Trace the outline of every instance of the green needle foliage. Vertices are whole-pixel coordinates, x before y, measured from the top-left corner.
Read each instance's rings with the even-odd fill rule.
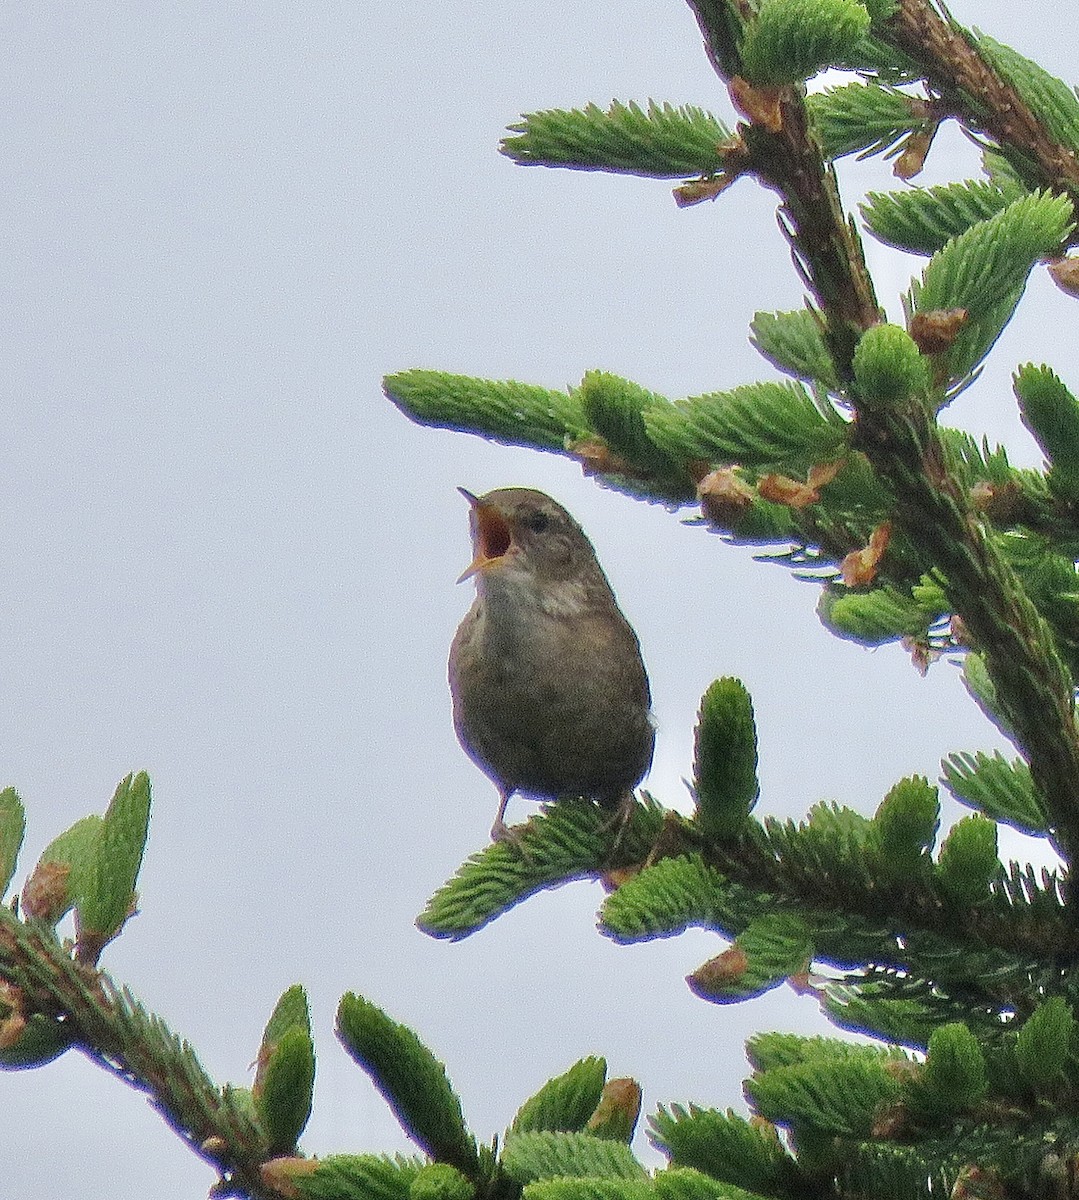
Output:
[[[752,342],[790,381],[764,379],[687,399],[670,399],[600,371],[507,429],[500,386],[425,373],[423,394],[389,379],[387,394],[412,418],[570,455],[609,485],[641,498],[700,506],[698,521],[734,541],[764,547],[821,587],[820,618],[833,633],[869,645],[902,642],[922,672],[943,656],[963,662],[971,697],[1017,747],[1015,761],[979,749],[953,752],[941,766],[943,787],[974,812],[942,832],[939,793],[926,774],[897,782],[872,816],[817,803],[804,822],[776,822],[757,778],[758,737],[749,697],[738,680],[717,680],[702,698],[693,768],[694,815],[685,818],[649,800],[619,841],[563,801],[525,827],[518,857],[502,845],[476,855],[433,899],[420,925],[437,936],[463,937],[546,885],[602,875],[613,890],[602,905],[600,931],[622,943],[672,936],[690,927],[712,929],[727,946],[687,979],[694,993],[715,1004],[748,999],[787,980],[812,985],[836,1024],[877,1037],[879,1047],[754,1038],[746,1095],[762,1126],[714,1110],[672,1107],[652,1118],[653,1137],[692,1190],[700,1183],[781,1198],[805,1195],[926,1197],[980,1187],[991,1195],[1041,1196],[1057,1161],[1079,1154],[1079,1092],[1072,1094],[1077,933],[1068,870],[1079,845],[1079,748],[1073,685],[1079,666],[1079,408],[1065,381],[1049,366],[1023,365],[1014,376],[1021,417],[1045,453],[1045,471],[1015,470],[1005,449],[937,423],[941,408],[973,382],[1041,263],[1064,254],[1074,238],[1079,106],[1071,90],[1007,47],[966,29],[926,0],[864,5],[838,0],[769,0],[753,4],[690,2],[743,120],[677,199],[714,198],[735,175],[756,175],[782,195],[785,231],[809,297],[804,309],[753,316]],[[985,178],[871,194],[859,210],[866,229],[884,243],[930,257],[905,299],[906,325],[886,325],[834,182],[832,162],[846,155],[897,154],[897,174],[915,176],[943,119],[957,120],[984,148]],[[644,135],[648,117],[680,110],[651,106],[557,114],[559,128],[641,129],[639,149],[536,151],[539,118],[527,118],[504,147],[519,161],[661,175]],[[999,861],[1000,822],[1047,841],[1064,859],[1060,873]],[[559,1183],[560,1199],[627,1194],[584,1155],[578,1183]],[[861,78],[807,98],[800,82],[831,65],[858,65]],[[561,413],[557,445],[549,414]]]
[[[502,1160],[504,1168],[511,1177],[524,1184],[543,1178],[575,1176],[607,1178],[645,1179],[645,1172],[627,1145],[580,1132],[556,1131],[523,1131],[511,1133],[507,1138]]]
[[[514,136],[504,139],[500,150],[520,165],[560,166],[583,170],[600,170],[662,178],[679,178],[717,173],[725,161],[721,148],[730,138],[730,131],[710,114],[692,106],[676,106],[649,101],[645,107],[613,101],[605,111],[592,103],[583,109],[549,110],[524,115],[520,123],[508,127]]]
[[[735,679],[724,679],[714,682],[703,697],[695,738],[694,791],[698,808],[697,819],[704,833],[722,836],[736,833],[745,822],[759,795],[756,731],[750,697],[741,682]]]
[[[282,1192],[287,1195],[289,1187],[308,1200],[341,1200],[354,1197],[368,1197],[372,1200],[411,1200],[413,1187],[420,1189],[420,1176],[431,1168],[418,1158],[341,1154],[320,1159],[313,1171],[301,1170],[307,1163],[300,1159],[290,1172],[284,1174]]]
[[[1025,833],[1044,835],[1049,832],[1046,816],[1034,787],[1027,764],[1019,759],[1009,764],[998,751],[991,755],[979,751],[975,753],[960,752],[948,756],[942,764],[943,781],[956,799],[980,811],[995,821],[1008,824]]]
[[[411,1030],[391,1020],[385,1013],[358,995],[347,993],[339,1005],[337,1027],[338,1036],[351,1056],[370,1076],[406,1128],[425,1151],[436,1161],[448,1163],[467,1174],[478,1170],[479,1160],[474,1139],[465,1126],[459,1100],[453,1091],[442,1066]]]
[[[761,0],[755,20],[747,25],[741,48],[742,72],[748,81],[756,86],[773,87],[799,82],[834,64],[845,61],[854,54],[869,29],[870,15],[865,6],[854,0]]]
[[[294,1150],[310,1115],[315,1070],[314,1051],[310,1032],[293,1026],[276,1043],[273,1054],[267,1059],[254,1094],[256,1111],[271,1154],[287,1154]]]
[[[783,1195],[798,1182],[797,1166],[772,1128],[753,1124],[729,1110],[725,1112],[693,1106],[672,1105],[668,1107],[661,1106],[651,1121],[653,1143],[667,1154],[673,1166],[693,1168],[716,1180],[764,1195]]]
[[[302,988],[296,985],[286,991],[279,1000],[267,1024],[259,1052],[255,1082],[252,1091],[253,1102],[271,1154],[287,1154],[293,1152],[310,1115],[314,1085],[315,1061],[307,998]]]
[[[925,189],[916,188],[894,193],[870,193],[860,210],[868,228],[881,242],[915,253],[929,255],[943,249],[948,242],[973,226],[994,216],[1023,194],[1015,185],[1004,186],[985,180],[971,180]]]
[[[854,153],[866,157],[889,150],[903,138],[926,128],[928,113],[925,103],[896,88],[874,83],[851,83],[807,96],[806,105],[822,149],[828,158],[835,159]]]
[[[1013,401],[1045,457],[1043,470],[1014,469],[1005,448],[941,423],[942,408],[973,381],[1022,297],[1029,277],[1048,261],[1064,292],[1078,293],[1066,255],[1077,235],[1079,101],[1066,83],[927,0],[690,0],[712,62],[734,102],[730,125],[693,106],[653,101],[535,112],[512,126],[501,150],[517,163],[680,180],[678,203],[715,199],[743,175],[779,194],[781,227],[796,268],[787,310],[744,315],[762,358],[788,379],[758,378],[686,398],[670,398],[598,368],[566,390],[412,368],[386,377],[385,395],[413,421],[570,456],[608,487],[691,514],[692,523],[763,550],[819,589],[818,616],[831,633],[869,645],[900,643],[923,673],[941,658],[960,664],[971,699],[1014,746],[1014,755],[957,749],[940,764],[940,787],[972,811],[947,826],[932,762],[856,810],[807,798],[804,820],[779,820],[760,765],[784,731],[757,725],[750,695],[739,679],[718,679],[703,694],[695,736],[689,816],[644,792],[618,823],[586,797],[549,803],[508,841],[478,850],[432,898],[417,924],[432,937],[461,940],[545,888],[601,881],[600,933],[621,945],[674,936],[693,926],[716,935],[716,953],[686,978],[694,994],[713,1005],[745,1002],[788,982],[860,1042],[764,1032],[749,1040],[748,1115],[672,1102],[648,1117],[649,1137],[669,1166],[650,1171],[631,1149],[642,1093],[633,1079],[609,1079],[603,1058],[584,1057],[521,1104],[503,1139],[479,1145],[442,1063],[420,1038],[356,992],[340,1000],[336,1031],[345,1051],[370,1077],[420,1153],[411,1157],[348,1153],[308,1157],[299,1144],[313,1103],[315,1049],[306,994],[297,984],[281,996],[266,1026],[251,1090],[213,1083],[188,1045],[101,970],[99,960],[134,910],[150,815],[150,780],[128,775],[106,809],[57,834],[0,918],[0,1070],[35,1069],[78,1051],[146,1094],[167,1121],[221,1175],[214,1194],[270,1200],[932,1200],[1071,1200],[1079,1157],[1079,895],[1071,879],[1079,844],[1079,572],[1079,407],[1063,364],[1016,366]],[[835,163],[850,154],[894,156],[902,179],[915,177],[943,120],[954,121],[983,148],[983,178],[870,194],[853,218],[840,200]],[[886,324],[860,244],[861,231],[929,259],[904,298],[904,324]],[[0,792],[0,882],[12,886],[26,822],[11,787]],[[1054,870],[1000,859],[1002,824],[1041,841],[1060,856]],[[830,67],[856,73],[840,86],[809,96],[804,81]],[[74,938],[58,927],[74,911]]]
[[[562,1075],[549,1081],[519,1109],[511,1126],[511,1133],[548,1130],[553,1131],[582,1132],[600,1102],[606,1080],[606,1063],[602,1058],[590,1057],[581,1060]]]
[[[97,950],[117,933],[132,911],[135,898],[134,886],[141,863],[148,830],[150,803],[150,784],[145,773],[123,779],[98,826],[88,861],[76,875],[80,885],[75,895],[82,942],[94,946],[90,957],[96,957]]]
[[[5,892],[10,884],[16,868],[18,855],[25,831],[25,816],[21,801],[13,788],[5,788],[0,793],[0,895]]]
[[[1045,454],[1047,461],[1046,483],[1050,492],[1067,504],[1079,501],[1079,403],[1055,373],[1046,366],[1036,367],[1028,363],[1016,372],[1013,381],[1021,417]]]

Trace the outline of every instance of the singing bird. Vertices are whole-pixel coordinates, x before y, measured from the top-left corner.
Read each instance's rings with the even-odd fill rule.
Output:
[[[501,803],[490,835],[495,841],[516,839],[503,820],[509,798],[515,793],[538,799],[587,797],[628,817],[635,787],[651,765],[654,741],[649,684],[636,635],[621,612],[588,538],[572,516],[547,494],[527,488],[501,488],[479,497],[459,488],[469,503],[474,560],[457,582],[473,577],[477,594],[451,645],[448,671],[456,733],[464,750],[498,788]]]

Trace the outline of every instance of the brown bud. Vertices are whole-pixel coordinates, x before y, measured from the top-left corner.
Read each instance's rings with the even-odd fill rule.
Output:
[[[822,988],[815,983],[813,974],[807,969],[795,973],[788,977],[788,984],[796,994],[820,997],[824,994]]]
[[[673,189],[673,194],[676,204],[681,208],[689,207],[709,200],[713,200],[736,181],[738,175],[725,172],[689,181]]]
[[[607,893],[614,891],[641,872],[640,864],[610,869],[602,874],[600,878],[601,885]]]
[[[875,579],[878,565],[889,543],[891,530],[891,522],[884,522],[873,530],[867,546],[847,554],[841,564],[841,572],[844,584],[850,588],[866,586]]]
[[[581,464],[583,473],[587,476],[618,474],[634,477],[642,477],[642,473],[637,470],[623,457],[612,451],[604,439],[596,437],[580,439],[570,444],[568,450]]]
[[[930,665],[941,657],[941,651],[931,646],[925,638],[908,637],[901,639],[901,646],[910,653],[912,664],[921,676],[926,676]]]
[[[27,1021],[24,1006],[25,998],[21,988],[5,980],[0,980],[0,1050],[6,1050],[17,1044],[27,1026]]]
[[[805,483],[779,474],[772,473],[761,477],[758,483],[758,492],[762,499],[797,509],[801,509],[818,500],[820,496]]]
[[[908,180],[922,172],[937,126],[933,126],[930,130],[914,130],[905,140],[901,151],[894,163],[893,172],[899,179]]]
[[[63,915],[70,903],[68,883],[71,872],[71,864],[52,860],[52,862],[39,862],[23,887],[20,897],[21,908],[24,915],[54,923]]]
[[[632,1138],[640,1112],[642,1095],[640,1086],[631,1078],[618,1078],[607,1082],[603,1089],[599,1103],[586,1125],[586,1132],[618,1140],[628,1141]]]
[[[944,310],[933,310],[915,314],[909,324],[908,331],[921,353],[928,355],[938,354],[950,348],[969,319],[969,311],[963,307]]]
[[[820,501],[820,489],[833,480],[842,468],[844,461],[838,460],[833,462],[815,465],[810,468],[805,483],[779,474],[770,474],[762,477],[758,483],[758,493],[764,499],[798,510]]]
[[[755,87],[739,76],[733,76],[729,82],[728,89],[732,102],[739,113],[755,124],[761,125],[773,133],[778,133],[782,128],[781,100],[784,90],[780,88]]]
[[[699,178],[687,181],[673,190],[675,200],[679,207],[687,207],[715,198],[733,184],[748,167],[749,153],[741,134],[736,133],[716,145],[717,163],[714,171]]]
[[[746,951],[737,945],[732,945],[728,950],[704,963],[685,980],[695,995],[706,1000],[723,1002],[728,999],[727,985],[738,981],[747,972],[749,961]]]
[[[263,1183],[274,1191],[291,1200],[301,1194],[294,1181],[299,1178],[311,1175],[319,1168],[318,1160],[287,1156],[268,1160],[259,1167],[259,1174]]]
[[[27,1020],[23,1014],[14,1012],[0,1022],[0,1050],[6,1050],[11,1048],[19,1042],[27,1026]]]
[[[1079,258],[1070,256],[1056,260],[1048,265],[1048,271],[1055,284],[1067,294],[1074,297],[1079,297]]]
[[[737,467],[724,467],[708,473],[697,483],[697,494],[701,502],[702,513],[710,523],[721,529],[734,529],[739,519],[752,504],[755,497],[754,489],[738,474]]]

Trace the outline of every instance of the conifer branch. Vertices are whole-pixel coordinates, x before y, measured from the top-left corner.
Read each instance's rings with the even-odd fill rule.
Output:
[[[829,871],[800,860],[791,827],[770,821],[766,830],[749,826],[750,835],[737,840],[710,844],[703,852],[703,859],[727,879],[744,887],[799,901],[814,920],[843,913],[853,941],[864,936],[878,940],[871,954],[875,962],[909,969],[912,943],[919,938],[954,947],[957,953],[999,955],[1013,960],[1006,973],[1016,979],[1027,971],[1036,959],[1047,963],[1079,953],[1079,942],[1061,906],[1053,912],[1039,911],[1038,920],[1031,922],[1023,910],[993,903],[979,907],[949,903],[923,883],[882,879],[868,862],[862,879],[853,863]],[[850,943],[831,953],[818,946],[819,958],[841,962],[850,949]],[[881,940],[872,931],[886,925],[890,932]],[[1016,997],[1009,990],[994,993],[996,999]],[[901,936],[906,946],[901,952],[891,934]],[[884,945],[893,947],[890,959]]]
[[[1073,700],[1073,682],[1057,651],[1050,627],[1039,614],[948,469],[939,436],[926,411],[915,401],[901,407],[863,405],[858,413],[858,443],[896,493],[896,517],[906,528],[917,532],[923,546],[946,577],[945,592],[986,657],[1001,709],[1023,748],[1060,847],[1069,859],[1079,852],[1079,736]]]
[[[732,43],[729,7],[713,0],[688,0],[705,39],[709,59],[731,89],[732,98],[743,113],[752,112],[758,103],[770,109],[766,117],[738,127],[748,151],[748,169],[784,198],[779,215],[780,226],[791,247],[796,267],[814,296],[826,320],[825,338],[840,380],[848,380],[854,349],[862,332],[881,320],[881,312],[866,265],[860,239],[843,211],[834,172],[826,163],[814,135],[802,91],[792,87],[755,91],[731,71],[737,60]]]
[[[939,431],[919,397],[900,403],[869,403],[854,396],[855,443],[895,494],[897,523],[927,552],[926,570],[938,566],[946,576],[945,593],[987,659],[1003,711],[1029,759],[1032,776],[1045,802],[1058,842],[1067,858],[1079,853],[1079,733],[1074,710],[1073,683],[1055,647],[1053,635],[992,540],[949,467]],[[861,334],[881,320],[859,241],[844,215],[834,178],[811,131],[801,90],[780,87],[771,98],[759,95],[748,104],[731,69],[738,65],[728,8],[708,0],[688,0],[705,37],[710,61],[727,81],[749,124],[740,128],[756,174],[783,197],[780,219],[798,265],[825,318],[827,343],[840,381],[851,381],[853,353]],[[1043,129],[1013,90],[1004,86],[960,34],[942,20],[924,0],[902,0],[895,21],[906,40],[916,40],[940,75],[948,67],[953,86],[969,87],[995,114],[991,128],[1009,145],[1014,134],[1023,153],[1030,151],[1060,174],[1067,157],[1047,144]],[[1003,105],[1015,102],[1017,115],[1008,118]]]
[[[845,218],[833,170],[826,166],[811,130],[804,100],[791,90],[780,101],[781,127],[775,134],[755,124],[746,138],[758,178],[784,196],[779,215],[780,228],[789,243],[796,268],[813,293],[826,319],[825,338],[840,380],[847,380],[851,358],[861,332],[880,321],[881,313],[866,266],[861,242],[852,224]]]
[[[1037,184],[1064,191],[1079,202],[1079,159],[1074,151],[1054,138],[1020,93],[987,62],[960,27],[942,15],[930,0],[899,0],[895,11],[883,24],[879,32],[923,68],[928,81],[965,124],[1022,156],[1035,168]]]
[[[274,1200],[280,1194],[260,1180],[259,1168],[269,1156],[263,1138],[235,1093],[216,1086],[201,1067],[191,1047],[105,974],[74,961],[45,924],[21,921],[9,908],[0,906],[0,975],[17,988],[23,1014],[41,1014],[61,1027],[68,1043],[148,1097],[153,1106],[188,1145],[221,1173],[214,1195],[247,1197],[251,1200]]]
[[[603,1060],[584,1059],[522,1106],[503,1146],[477,1144],[442,1064],[414,1033],[353,992],[339,1007],[337,1035],[432,1162],[366,1155],[302,1158],[295,1145],[309,1114],[315,1061],[306,996],[298,985],[282,996],[266,1028],[251,1092],[214,1084],[189,1046],[95,966],[130,914],[149,818],[149,780],[129,775],[104,816],[81,820],[49,845],[16,908],[0,908],[0,1066],[32,1066],[74,1048],[145,1095],[179,1136],[220,1173],[212,1194],[264,1200],[515,1200],[681,1200],[760,1197],[1076,1197],[1077,1020],[1078,890],[1058,873],[999,863],[996,821],[1049,837],[1067,860],[1079,852],[1079,744],[1073,675],[1079,679],[1079,601],[1073,535],[1079,524],[1079,404],[1048,368],[1023,367],[1015,379],[1022,417],[1047,455],[1049,472],[1012,472],[1005,455],[937,425],[935,410],[967,382],[1010,316],[1031,266],[1075,237],[1070,200],[1079,201],[1079,103],[1066,87],[1010,49],[952,23],[941,0],[690,0],[715,67],[745,120],[734,136],[698,110],[626,105],[532,114],[503,148],[519,161],[672,176],[699,169],[707,178],[679,188],[681,203],[716,194],[735,174],[752,173],[780,196],[779,224],[812,298],[804,313],[758,315],[753,332],[763,354],[800,383],[751,385],[676,403],[598,370],[567,392],[418,371],[390,377],[387,394],[415,419],[571,454],[625,488],[680,503],[697,497],[709,522],[762,543],[818,535],[787,555],[818,566],[852,546],[865,557],[825,612],[826,622],[864,641],[907,634],[944,641],[943,619],[954,612],[977,651],[966,662],[972,692],[1022,749],[1027,762],[954,754],[945,767],[946,787],[978,811],[954,825],[934,858],[941,813],[937,788],[920,775],[895,784],[872,817],[822,803],[804,823],[752,817],[760,793],[753,705],[739,680],[720,679],[705,693],[695,742],[692,820],[664,810],[647,795],[616,832],[590,800],[553,803],[512,842],[475,854],[431,902],[420,926],[436,937],[461,938],[536,891],[578,878],[600,878],[614,890],[603,909],[603,932],[626,943],[702,926],[734,943],[688,978],[695,993],[718,1004],[753,997],[787,979],[818,993],[835,1021],[899,1044],[890,1050],[787,1035],[759,1035],[748,1045],[755,1121],[676,1105],[653,1120],[654,1140],[674,1166],[651,1176],[629,1149],[641,1096],[633,1080],[606,1080]],[[859,241],[814,128],[802,81],[869,45],[894,60],[883,36],[906,56],[895,77],[924,78],[937,96],[918,102],[896,90],[832,104],[831,155],[931,134],[946,113],[1000,146],[1016,191],[1000,181],[876,199],[866,217],[883,239],[935,255],[908,298],[913,320],[954,317],[953,338],[921,339],[883,321]],[[12,790],[0,794],[0,886],[10,883],[25,822]],[[78,944],[61,944],[53,926],[74,907]],[[815,962],[846,974],[822,989],[808,973]],[[789,1147],[762,1118],[789,1129]],[[756,523],[736,521],[738,500]],[[925,1049],[924,1063],[898,1046]]]

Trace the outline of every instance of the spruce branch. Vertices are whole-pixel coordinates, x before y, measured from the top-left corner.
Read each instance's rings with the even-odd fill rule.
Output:
[[[945,594],[985,654],[1003,712],[1015,730],[1066,857],[1079,853],[1079,727],[1076,723],[1072,680],[1055,647],[1054,637],[950,470],[939,431],[920,398],[877,400],[854,393],[855,447],[862,450],[894,494],[897,522],[926,555],[925,569],[943,571]],[[833,175],[813,137],[801,91],[789,87],[776,90],[774,108],[757,111],[742,98],[741,110],[755,115],[740,129],[759,177],[782,196],[781,222],[799,268],[824,316],[827,343],[840,381],[852,381],[854,353],[862,333],[878,323],[880,315],[858,240],[844,214]],[[1006,88],[965,39],[922,0],[903,0],[887,26],[917,37],[931,63],[951,61],[957,78],[979,80],[973,91],[992,113],[1009,101],[1020,106],[1014,119],[998,114],[1000,141],[1010,145],[1022,133],[1023,144],[1048,155],[1043,129],[1012,89]],[[725,7],[708,0],[689,0],[706,40],[711,61],[740,96],[729,70],[736,57]],[[1067,157],[1055,152],[1051,159],[1059,172]]]
[[[662,811],[645,792],[645,803],[637,805],[622,832],[614,862],[607,859],[610,834],[601,811],[593,803],[569,800],[546,806],[529,820],[521,832],[520,850],[496,842],[469,858],[452,878],[435,893],[417,922],[420,929],[434,937],[456,940],[470,935],[539,890],[557,887],[572,880],[595,878],[607,871],[628,868],[644,860],[664,830]]]
[[[269,1156],[264,1140],[237,1092],[214,1085],[199,1063],[192,1048],[143,1007],[126,988],[119,988],[107,975],[74,960],[43,922],[23,922],[8,907],[0,907],[0,976],[18,989],[25,1013],[38,1014],[61,1028],[68,1043],[145,1095],[177,1134],[220,1173],[215,1195],[274,1200],[280,1194],[260,1180],[259,1169]]]
[[[1060,656],[1051,629],[1030,600],[998,545],[949,470],[938,430],[920,403],[912,400],[900,406],[863,404],[858,411],[858,443],[894,491],[897,521],[920,539],[931,565],[943,571],[945,593],[986,658],[1001,708],[1029,762],[1031,774],[1066,858],[1079,853],[1079,735],[1074,706],[1073,682]]]
[[[713,115],[693,106],[676,106],[649,101],[645,109],[633,102],[626,104],[614,100],[606,111],[591,103],[583,109],[541,111],[524,114],[520,122],[509,127],[510,136],[504,139],[499,150],[520,165],[560,166],[581,170],[597,170],[663,178],[713,175],[727,167],[729,132]]]
[[[789,243],[796,269],[809,287],[825,319],[825,339],[832,356],[837,377],[846,382],[854,349],[860,334],[880,320],[882,315],[865,262],[861,240],[854,226],[843,211],[834,170],[825,163],[812,129],[803,96],[793,89],[786,89],[780,103],[780,128],[774,132],[755,123],[745,139],[751,148],[758,178],[784,198],[778,216],[780,228]]]
[[[920,65],[928,82],[970,129],[988,135],[1004,149],[1019,157],[1032,176],[1032,183],[1067,193],[1079,202],[1079,161],[1073,149],[1055,138],[1018,89],[979,52],[975,39],[947,16],[934,0],[898,0],[894,12],[879,26],[879,35]]]
[[[909,966],[911,945],[919,938],[923,946],[952,947],[957,954],[973,950],[998,958],[998,968],[1017,978],[1027,973],[1037,959],[1051,964],[1057,956],[1075,955],[1079,942],[1056,893],[1038,890],[1037,920],[1029,920],[1026,907],[1003,896],[977,906],[949,903],[947,895],[928,881],[883,878],[878,862],[855,840],[846,856],[831,855],[823,839],[813,836],[812,827],[770,819],[763,826],[749,825],[743,839],[709,845],[702,855],[707,864],[729,882],[770,894],[773,905],[779,896],[799,907],[817,931],[818,957],[846,966],[867,958],[901,968]]]

